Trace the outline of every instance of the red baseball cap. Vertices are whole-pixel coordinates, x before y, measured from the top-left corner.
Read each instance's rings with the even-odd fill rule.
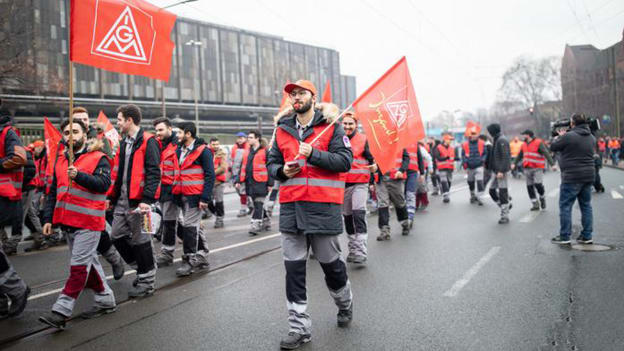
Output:
[[[317,91],[313,83],[307,80],[299,80],[294,83],[290,83],[288,84],[284,87],[284,91],[289,94],[296,88],[304,89],[309,91],[315,96],[317,95]]]

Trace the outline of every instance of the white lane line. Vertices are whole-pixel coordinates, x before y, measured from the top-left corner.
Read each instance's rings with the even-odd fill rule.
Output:
[[[611,192],[612,198],[615,199],[623,199],[624,197],[624,196],[623,196],[618,192],[614,189],[612,189]]]
[[[559,188],[556,188],[552,190],[546,195],[549,197],[556,197],[559,193]]]
[[[524,223],[529,223],[539,216],[540,212],[538,211],[532,211],[530,212],[519,220],[519,222]]]
[[[444,296],[451,297],[455,297],[465,285],[467,285],[470,281],[483,267],[486,263],[490,260],[500,251],[500,247],[496,246],[491,248],[481,259],[464,274],[462,278],[455,282],[453,286],[442,295]]]
[[[269,235],[254,239],[227,246],[212,250],[210,250],[210,253],[215,253],[247,245],[266,240],[276,237],[280,235],[280,233],[274,233]],[[56,294],[62,291],[62,289],[55,289],[49,291],[34,295],[29,296],[29,301],[44,297],[51,295]],[[135,269],[124,272],[124,276],[136,273]],[[174,259],[174,263],[180,262],[183,258]],[[115,278],[111,275],[106,277],[107,280],[111,280]]]

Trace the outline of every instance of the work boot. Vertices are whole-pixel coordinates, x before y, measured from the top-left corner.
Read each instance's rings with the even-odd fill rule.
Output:
[[[402,235],[404,236],[409,235],[410,231],[410,222],[409,220],[405,220],[401,222],[402,228]]]
[[[286,350],[293,350],[298,348],[302,345],[311,341],[311,334],[307,333],[308,334],[300,334],[291,330],[285,338],[280,341],[280,348]]]
[[[431,195],[436,196],[440,195],[439,194],[439,191],[437,187],[434,187],[434,189],[431,194]]]
[[[155,290],[153,286],[145,285],[138,285],[138,284],[128,291],[128,297],[130,298],[134,298],[147,297],[152,295],[153,294]]]
[[[265,217],[267,218],[263,218],[262,223],[262,230],[265,231],[270,231],[271,229],[271,221],[269,217]]]
[[[23,250],[26,252],[30,252],[34,251],[45,250],[49,248],[50,247],[45,240],[41,241],[34,241],[31,246],[28,247]]]
[[[477,198],[474,193],[471,193],[470,196],[470,204],[473,204],[477,202]]]
[[[544,196],[542,196],[539,198],[540,206],[541,204],[541,209],[544,210],[546,209],[546,200]],[[603,191],[604,193],[604,190]]]
[[[349,252],[349,253],[346,258],[346,261],[349,262],[354,262],[354,260],[356,256],[357,255],[353,252]]]
[[[106,314],[108,314],[116,312],[117,308],[116,306],[104,307],[98,306],[94,306],[89,310],[81,314],[80,317],[83,319],[92,319],[97,318]]]
[[[343,328],[345,328],[349,326],[352,320],[353,316],[353,301],[348,309],[344,310],[339,310],[338,314],[337,315],[337,326]]]
[[[390,231],[391,231],[390,226],[386,225],[381,228],[379,236],[377,237],[377,241],[391,240],[389,239],[391,238]]]
[[[122,261],[120,261],[112,265],[113,275],[113,276],[115,280],[119,280],[122,279],[125,273],[125,267]]]
[[[449,203],[450,201],[450,197],[448,193],[444,193],[446,194],[443,194],[443,202],[445,203]]]
[[[531,203],[533,204],[530,210],[531,211],[538,211],[540,210],[540,206],[537,200],[536,200]]]
[[[215,229],[224,228],[224,218],[221,216],[217,216],[215,222],[214,227]]]
[[[198,252],[190,259],[190,263],[194,270],[201,270],[205,269],[209,267],[209,263],[207,257],[207,252],[206,254]]]
[[[45,315],[39,317],[38,319],[40,322],[52,327],[60,330],[64,330],[66,325],[66,322],[68,318],[56,312],[53,311]]]
[[[257,235],[261,232],[262,228],[262,220],[252,219],[251,222],[251,227],[248,233],[253,236]]]
[[[269,218],[271,218],[273,213],[274,205],[272,202],[271,204],[267,205],[265,209],[266,213]]]
[[[160,253],[157,255],[156,260],[156,264],[158,268],[164,267],[173,264],[173,251],[162,249]]]
[[[189,262],[189,258],[185,259],[184,258],[180,266],[176,271],[176,276],[180,277],[184,277],[189,276],[195,271],[193,271],[193,267]]]
[[[239,210],[239,214],[238,212],[237,217],[244,217],[248,215],[247,208],[242,208]]]
[[[29,294],[30,294],[31,290],[19,276],[16,272],[9,268],[9,272],[3,274],[6,278],[0,289],[0,294],[5,294],[8,299],[4,298],[4,305],[10,300],[10,306],[7,312],[7,317],[14,317],[20,315],[24,310],[26,306]]]
[[[17,252],[17,247],[7,243],[7,244],[3,246],[3,250],[6,255],[9,256],[15,255]]]

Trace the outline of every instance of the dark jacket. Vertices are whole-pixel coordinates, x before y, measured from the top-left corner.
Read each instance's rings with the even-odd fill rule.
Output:
[[[99,162],[92,175],[83,172],[79,172],[73,182],[95,193],[106,193],[111,184],[111,163],[109,159],[104,156]],[[54,210],[56,202],[57,188],[57,180],[56,173],[53,173],[53,178],[51,187],[46,199],[43,211],[43,217],[44,223],[52,223]],[[74,156],[76,161],[89,152],[96,151],[102,151],[102,143],[96,143],[90,142],[88,146],[80,153],[76,153]],[[69,159],[68,152],[65,152],[65,157]]]
[[[37,172],[32,153],[27,151],[27,162],[24,166],[23,174],[22,193],[35,189],[35,187],[29,184],[36,175]]]
[[[156,202],[156,192],[160,183],[161,176],[160,165],[160,150],[158,142],[155,138],[151,138],[147,143],[145,153],[144,165],[136,165],[133,161],[134,154],[143,142],[143,135],[144,131],[141,127],[137,134],[137,138],[132,147],[132,153],[128,164],[133,166],[125,171],[125,156],[126,148],[124,140],[121,142],[119,150],[119,157],[118,174],[114,186],[114,191],[115,195],[108,198],[113,206],[117,203],[121,189],[124,172],[127,172],[127,182],[131,185],[131,173],[132,167],[143,167],[144,169],[144,185],[143,196],[141,200],[130,200],[129,203],[130,208],[136,208],[140,202],[148,204],[152,204]]]
[[[593,183],[595,175],[594,150],[594,146],[596,142],[587,125],[583,124],[575,127],[562,136],[555,138],[551,145],[551,151],[559,153],[558,158],[561,170],[561,175],[562,183]]]
[[[10,130],[6,133],[4,148],[5,157],[0,159],[0,172],[3,173],[13,169],[22,167],[26,164],[27,160],[26,152],[20,139],[14,130]],[[19,216],[17,208],[21,202],[19,201],[11,201],[5,197],[0,197],[0,225],[7,225]],[[0,132],[11,125],[11,120],[9,116],[0,117]]]
[[[268,195],[268,187],[272,187],[274,183],[273,179],[269,176],[267,182],[258,182],[253,179],[253,160],[257,154],[258,151],[262,149],[266,149],[266,142],[256,150],[250,147],[249,154],[248,154],[245,172],[246,172],[245,187],[245,193],[253,198],[258,197],[264,197]],[[239,174],[239,176],[236,183],[241,183]]]
[[[343,229],[341,210],[341,204],[316,202],[296,201],[297,202],[283,203],[280,207],[280,223],[279,228],[281,232],[295,234],[323,234],[336,235],[342,233]],[[351,148],[346,145],[344,141],[345,133],[341,125],[336,124],[329,143],[328,151],[313,150],[307,161],[309,164],[338,173],[350,171],[353,158]],[[280,181],[288,180],[283,171],[285,162],[276,140],[267,157],[267,165],[269,176]],[[299,140],[304,140],[313,133],[313,128],[308,128],[303,135],[303,139],[299,137],[295,122],[296,113],[279,120],[277,127]],[[315,112],[311,126],[326,125],[329,121],[320,110]],[[337,116],[329,116],[334,119]]]
[[[112,159],[113,157],[113,151],[109,141],[108,138],[104,137],[100,139],[102,142],[102,148],[100,151],[107,155],[108,157]],[[90,140],[99,139],[97,129],[90,125],[87,134],[87,138]]]
[[[173,193],[172,195],[173,185],[167,185],[161,184],[161,190],[159,200],[162,203],[173,200]],[[175,132],[172,132],[172,136],[162,141],[160,144],[161,147],[160,152],[162,155],[162,151],[168,147],[172,143],[177,143],[177,137]]]
[[[475,169],[485,165],[487,161],[487,157],[488,153],[486,151],[485,144],[484,147],[483,154],[479,155],[478,145],[480,140],[473,141],[468,139],[469,153],[467,155],[462,145],[461,151],[462,153],[462,162],[463,166],[469,169]]]
[[[488,130],[493,139],[493,144],[491,152],[488,156],[487,169],[495,173],[505,173],[511,171],[511,156],[509,142],[505,136],[500,132],[500,125],[496,124],[497,128],[491,128],[493,125],[488,126]]]
[[[193,163],[195,165],[200,165],[204,172],[204,187],[201,195],[184,196],[188,201],[190,207],[198,207],[200,202],[208,203],[211,201],[215,179],[213,159],[212,151],[209,147],[205,147],[203,151]],[[197,149],[201,145],[206,145],[205,141],[200,138],[196,138],[191,153]],[[181,199],[183,195],[177,195],[175,199],[179,206],[182,204]],[[179,161],[182,150],[182,147],[178,147],[176,154]]]

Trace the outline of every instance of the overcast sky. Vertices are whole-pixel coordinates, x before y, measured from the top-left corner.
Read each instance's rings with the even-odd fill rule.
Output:
[[[494,101],[501,82],[500,78],[506,67],[519,55],[542,56],[563,55],[565,44],[592,44],[601,49],[609,46],[622,39],[624,24],[624,1],[620,0],[408,0],[324,0],[302,1],[260,0],[200,0],[194,3],[176,6],[169,10],[180,16],[281,36],[286,39],[336,49],[340,52],[341,73],[356,76],[358,94],[362,92],[402,56],[406,56],[422,114],[427,119],[443,110],[459,110],[473,111],[481,107],[489,107]],[[179,0],[148,0],[156,5],[166,6]]]

